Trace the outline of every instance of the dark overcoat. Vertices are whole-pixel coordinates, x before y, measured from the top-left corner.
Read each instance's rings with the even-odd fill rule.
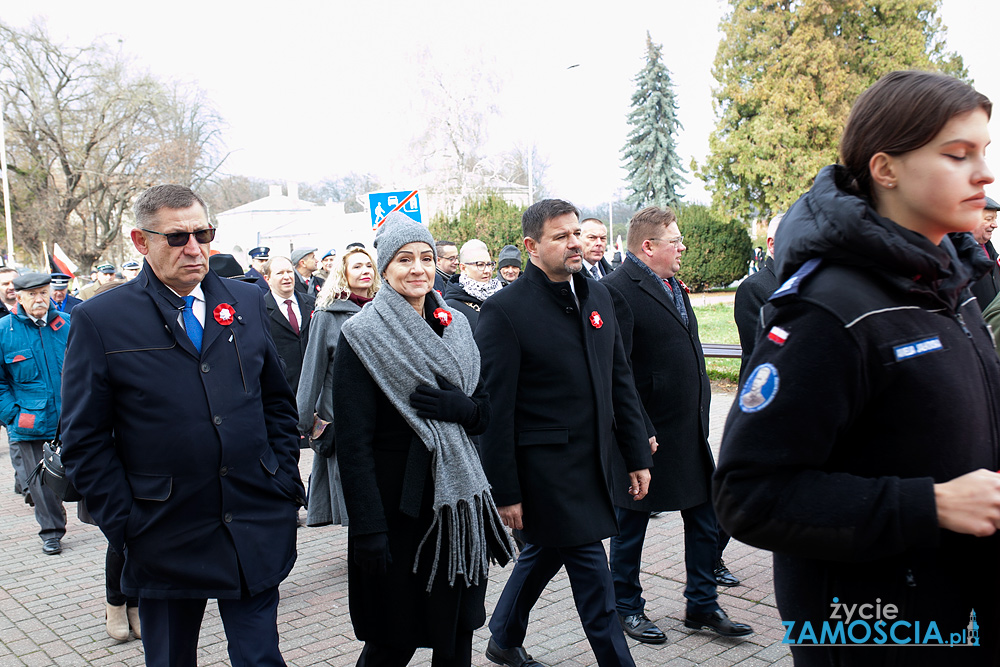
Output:
[[[284,365],[284,375],[293,392],[297,391],[303,361],[307,345],[315,299],[312,295],[297,292],[293,294],[297,299],[300,313],[299,334],[295,333],[283,312],[284,304],[278,304],[272,293],[269,291],[263,296],[270,324],[270,331],[279,355]]]
[[[443,296],[448,306],[462,313],[468,321],[473,334],[475,334],[479,315],[483,301],[478,298],[468,294],[459,281],[459,275],[455,274],[445,285]]]
[[[629,357],[639,397],[657,438],[658,450],[653,456],[655,468],[648,496],[640,501],[633,501],[628,493],[629,480],[623,460],[616,455],[613,482],[615,503],[624,508],[655,511],[690,509],[709,500],[714,461],[708,440],[711,391],[698,332],[698,325],[686,292],[681,292],[690,323],[686,327],[661,281],[627,258],[616,271],[601,281],[610,288],[621,330],[624,348]]]
[[[629,472],[652,467],[648,440],[610,295],[600,282],[586,279],[580,272],[572,277],[579,307],[568,282],[555,283],[530,262],[521,278],[483,302],[476,334],[482,358],[483,373],[493,412],[492,423],[480,439],[484,466],[498,507],[523,503],[523,541],[541,546],[569,547],[592,543],[618,533],[608,481],[611,464],[613,426]]]
[[[991,241],[981,246],[991,261],[991,270],[970,285],[972,292],[976,296],[980,309],[984,311],[1000,292],[1000,265],[998,265],[998,254]]]
[[[761,332],[762,322],[761,309],[779,285],[774,269],[774,257],[767,256],[764,260],[762,268],[755,273],[749,275],[738,287],[734,301],[734,319],[737,326],[741,347],[741,362],[739,378],[741,382],[749,359],[752,354],[756,341]]]
[[[379,387],[342,333],[334,357],[333,412],[338,416],[334,423],[338,457],[350,524],[348,544],[349,603],[352,622],[358,640],[388,642],[386,632],[391,628],[391,640],[395,645],[429,647],[449,653],[455,649],[456,635],[474,630],[485,623],[486,580],[473,587],[464,587],[461,576],[449,587],[444,563],[440,566],[430,594],[425,591],[429,579],[435,543],[432,538],[423,548],[417,573],[412,572],[418,548],[433,521],[434,484],[431,453]],[[365,574],[354,560],[354,549],[358,536],[386,532],[392,561],[384,574]],[[477,423],[465,427],[470,434],[480,433],[489,418],[488,398],[479,386],[472,397],[479,407]]]
[[[269,331],[262,293],[256,287],[208,273],[201,284],[207,302],[202,351],[198,353],[178,320],[183,301],[160,282],[146,262],[140,276],[75,308],[63,374],[63,458],[68,474],[113,548],[127,556],[121,586],[126,595],[150,598],[240,598],[242,576],[251,595],[275,586],[286,577],[295,562],[296,514],[304,496],[297,465],[299,440],[294,402]],[[230,324],[221,324],[212,313],[223,303],[236,313]]]

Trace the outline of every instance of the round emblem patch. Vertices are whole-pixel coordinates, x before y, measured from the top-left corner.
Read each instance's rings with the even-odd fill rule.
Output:
[[[739,408],[746,413],[753,413],[761,410],[771,403],[778,392],[779,384],[779,376],[777,368],[768,362],[756,367],[747,378],[739,397]]]

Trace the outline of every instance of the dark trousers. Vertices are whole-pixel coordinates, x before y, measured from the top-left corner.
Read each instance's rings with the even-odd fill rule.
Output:
[[[685,550],[685,561],[687,580],[684,593],[688,613],[709,613],[718,609],[717,596],[717,586],[714,576],[714,563],[717,557],[718,541],[718,527],[713,505],[709,502],[681,511],[684,524]],[[650,513],[615,507],[619,526],[619,535],[612,537],[610,547],[610,565],[614,583],[617,612],[623,616],[644,612],[645,600],[641,597],[642,589],[639,579],[641,558],[645,534]]]
[[[635,667],[615,611],[613,585],[604,548],[600,542],[590,544],[566,548],[544,547],[527,544],[521,553],[498,601],[489,624],[492,637],[501,648],[510,648],[523,645],[531,610],[546,586],[564,564],[565,565],[582,625],[600,667]]]
[[[139,610],[143,645],[147,667],[196,667],[198,637],[207,599],[155,599],[139,597]],[[239,600],[218,600],[220,612],[227,638],[229,657],[232,667],[285,667],[285,663],[279,651],[277,627],[278,586],[252,596],[245,595]]]
[[[121,590],[121,579],[125,561],[124,556],[118,554],[109,544],[106,553],[106,600],[108,604],[115,606],[120,606],[126,603],[128,607],[134,607],[138,605],[138,599],[125,596]]]
[[[66,533],[66,516],[62,501],[47,487],[41,484],[41,475],[34,477],[31,483],[24,488],[30,491],[34,505],[35,518],[40,527],[39,536],[43,541],[48,539],[55,538],[61,539]],[[19,449],[21,456],[22,464],[29,473],[42,458],[44,441],[38,440],[11,442],[10,447]]]
[[[417,647],[366,642],[362,652],[357,663],[357,667],[403,667],[408,664],[415,652]],[[432,667],[467,667],[471,665],[472,644],[473,632],[459,632],[456,636],[455,654],[445,657],[440,651],[434,651],[432,655]]]

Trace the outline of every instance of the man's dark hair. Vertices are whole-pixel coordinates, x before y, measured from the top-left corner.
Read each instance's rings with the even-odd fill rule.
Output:
[[[208,218],[208,208],[205,202],[188,187],[170,184],[165,184],[148,188],[139,198],[134,205],[135,223],[137,227],[148,227],[161,208],[176,209],[182,209],[190,207],[196,202],[200,205]]]
[[[573,212],[579,220],[580,212],[573,204],[567,201],[555,199],[545,199],[530,206],[522,215],[522,232],[524,237],[538,240],[541,236],[545,221]]]
[[[457,250],[457,245],[455,242],[448,240],[443,239],[435,241],[436,255],[441,256],[442,252],[445,247],[454,246]]]

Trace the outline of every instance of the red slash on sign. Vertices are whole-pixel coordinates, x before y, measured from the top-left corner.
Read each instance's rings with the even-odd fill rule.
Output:
[[[376,226],[377,230],[384,222],[385,218],[388,214],[393,212],[398,211],[412,198],[416,195],[418,191],[414,190],[397,204],[393,209],[386,213],[386,216],[383,216]]]

